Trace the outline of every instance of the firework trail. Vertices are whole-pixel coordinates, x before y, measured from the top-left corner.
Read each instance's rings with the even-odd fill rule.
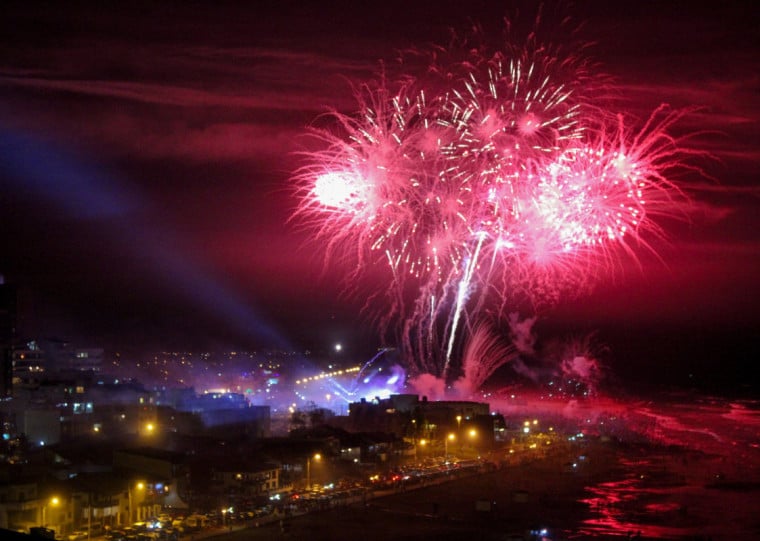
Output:
[[[327,115],[331,128],[313,130],[323,148],[306,154],[306,164],[293,175],[300,203],[296,214],[326,246],[326,262],[343,258],[349,270],[347,281],[355,284],[385,268],[387,289],[367,296],[369,310],[375,305],[376,321],[383,331],[394,332],[413,375],[427,373],[448,380],[453,376],[451,362],[467,343],[483,343],[485,331],[475,330],[482,312],[502,316],[516,299],[527,298],[536,305],[551,304],[568,292],[579,294],[591,286],[598,275],[647,244],[646,236],[662,234],[656,218],[675,214],[686,199],[671,179],[689,153],[668,132],[683,113],[658,109],[642,127],[631,128],[623,116],[603,108],[606,77],[593,75],[589,61],[549,44],[539,43],[534,32],[523,42],[504,40],[496,51],[487,47],[435,48],[428,54],[428,67],[419,74],[405,73],[393,84],[384,76],[357,89],[358,110],[354,115],[333,111]],[[468,362],[455,368],[481,382],[488,367],[476,372]]]
[[[469,338],[463,354],[463,376],[455,382],[454,386],[461,395],[466,397],[482,388],[483,384],[497,369],[515,359],[519,353],[516,347],[506,342],[491,326],[481,322],[475,329]]]

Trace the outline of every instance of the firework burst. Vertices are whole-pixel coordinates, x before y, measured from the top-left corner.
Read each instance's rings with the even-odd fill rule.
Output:
[[[393,330],[413,374],[426,372],[449,379],[452,358],[464,345],[463,335],[471,334],[483,309],[499,316],[508,312],[511,301],[525,296],[537,304],[556,301],[565,291],[580,292],[591,286],[599,271],[615,265],[621,253],[634,255],[637,245],[647,245],[642,233],[661,234],[656,216],[673,214],[684,198],[670,176],[688,153],[667,133],[682,113],[656,112],[639,130],[628,128],[622,117],[600,107],[605,77],[592,75],[587,61],[575,55],[563,55],[560,48],[538,43],[533,33],[525,43],[506,42],[500,50],[491,53],[483,45],[457,56],[437,47],[423,76],[406,73],[398,84],[382,81],[362,86],[356,94],[359,108],[355,114],[329,113],[333,128],[314,131],[324,149],[306,154],[306,163],[294,176],[300,202],[296,214],[313,228],[315,238],[326,241],[326,260],[347,256],[352,263],[351,282],[383,265],[388,271],[385,292],[374,297],[378,322],[384,331]],[[481,380],[488,370],[477,370],[458,367]],[[483,343],[482,330],[469,343]],[[467,57],[447,64],[447,58]]]

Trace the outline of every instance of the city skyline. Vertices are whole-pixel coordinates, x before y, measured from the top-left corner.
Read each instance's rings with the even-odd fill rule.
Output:
[[[0,273],[34,298],[30,318],[38,331],[84,338],[111,348],[133,344],[204,347],[267,344],[326,350],[342,341],[351,355],[382,345],[376,330],[361,316],[363,300],[346,295],[335,267],[324,273],[321,250],[291,218],[297,204],[291,183],[300,150],[307,149],[306,128],[331,107],[349,113],[355,106],[352,85],[376,76],[381,61],[391,67],[397,51],[447,41],[449,29],[467,31],[470,19],[492,30],[511,9],[485,1],[464,7],[446,1],[433,11],[423,4],[386,3],[374,17],[342,4],[321,9],[297,3],[282,7],[273,2],[251,7],[232,3],[222,7],[146,4],[111,12],[84,3],[71,7],[15,4],[3,23],[0,86],[2,219]],[[678,180],[694,201],[688,217],[664,222],[665,239],[647,238],[654,251],[639,254],[639,262],[626,260],[586,297],[563,301],[539,313],[517,306],[524,317],[537,316],[544,336],[597,330],[614,355],[648,366],[662,357],[703,355],[693,363],[709,372],[709,361],[717,352],[741,356],[737,368],[749,362],[758,325],[756,276],[760,270],[757,205],[759,192],[754,165],[758,157],[757,59],[750,3],[697,8],[686,2],[615,7],[592,1],[567,10],[583,26],[579,35],[594,44],[589,55],[611,78],[626,113],[642,119],[663,102],[675,108],[696,107],[678,129],[703,133],[693,141],[697,149],[716,158],[695,161],[705,172]],[[546,19],[560,8],[551,2]],[[630,358],[648,353],[655,359]]]

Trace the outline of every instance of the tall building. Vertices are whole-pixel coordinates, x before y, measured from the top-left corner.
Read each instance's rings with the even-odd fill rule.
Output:
[[[44,377],[47,370],[47,362],[45,353],[36,341],[32,340],[20,347],[17,343],[12,351],[12,368],[13,388],[17,391],[21,388],[34,388],[38,387]]]
[[[71,343],[66,340],[55,338],[46,338],[41,341],[46,360],[46,369],[53,372],[60,371],[83,371],[100,372],[102,364],[104,352],[102,348],[98,348],[90,347],[86,348],[76,347]]]
[[[13,363],[13,349],[15,340],[17,313],[17,292],[15,287],[6,283],[0,274],[0,361],[1,365],[0,382],[0,399],[10,397],[12,393]]]
[[[103,361],[104,352],[102,348],[77,348],[74,351],[70,364],[71,369],[79,371],[85,371],[100,372]]]

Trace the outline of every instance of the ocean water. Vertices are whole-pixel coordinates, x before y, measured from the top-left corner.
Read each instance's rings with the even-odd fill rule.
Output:
[[[643,399],[600,398],[578,401],[548,403],[541,398],[527,399],[506,414],[561,415],[575,423],[582,431],[614,440],[616,459],[601,481],[588,483],[580,502],[587,506],[588,515],[564,535],[568,538],[624,538],[639,535],[644,539],[760,539],[760,400],[718,397],[690,393],[663,393]]]

